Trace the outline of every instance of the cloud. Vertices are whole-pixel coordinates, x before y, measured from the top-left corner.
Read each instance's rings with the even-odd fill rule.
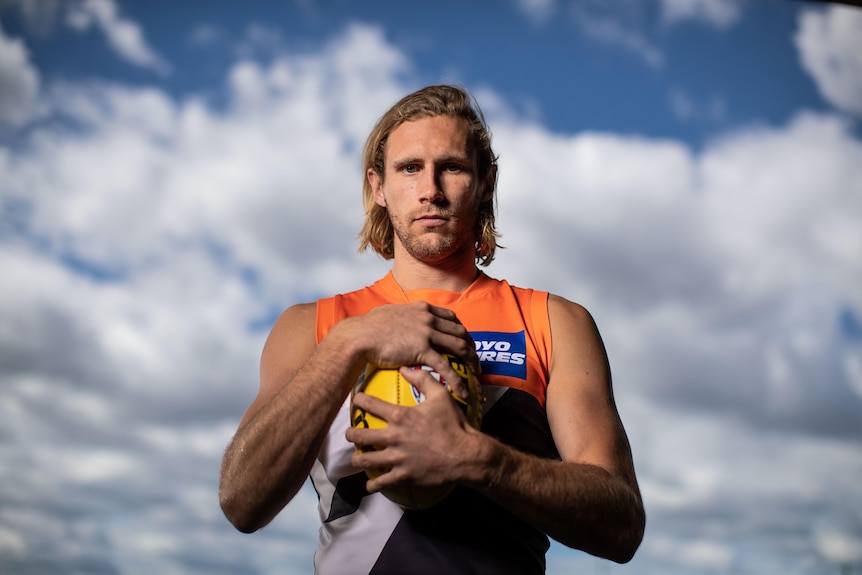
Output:
[[[858,288],[862,281],[858,252],[862,236],[856,221],[862,210],[862,146],[850,124],[834,116],[800,113],[785,126],[736,128],[696,153],[678,142],[595,133],[559,135],[508,116],[492,119],[500,165],[500,227],[506,249],[497,260],[494,272],[520,285],[541,285],[586,305],[596,317],[610,354],[618,402],[630,436],[650,518],[647,537],[636,561],[656,562],[663,573],[754,571],[800,572],[799,562],[812,560],[796,550],[812,546],[811,512],[836,512],[862,494],[851,478],[858,476],[861,401],[856,371],[862,348],[852,329],[841,328],[844,314],[858,318],[862,305]]]
[[[812,529],[815,546],[821,554],[837,564],[848,565],[862,561],[862,518],[845,512],[819,517]]]
[[[614,47],[619,48],[636,56],[652,68],[661,68],[664,64],[665,58],[661,50],[647,35],[645,29],[645,15],[641,4],[629,1],[611,5],[588,0],[583,2],[573,2],[568,7],[579,32],[591,40]]]
[[[57,17],[61,10],[61,0],[0,0],[0,11],[7,7],[12,7],[20,11],[28,31],[37,36],[43,37],[52,33],[56,23]]]
[[[637,57],[653,68],[661,68],[664,64],[664,55],[656,44],[647,35],[645,29],[646,16],[643,4],[631,0],[610,4],[592,0],[572,0],[568,2],[559,2],[555,0],[515,0],[513,5],[535,25],[546,25],[557,12],[562,12],[576,28],[579,34],[594,42],[625,51]]]
[[[170,72],[170,65],[156,52],[148,45],[138,24],[120,15],[114,0],[83,0],[70,6],[66,16],[67,24],[76,30],[83,31],[95,26],[104,34],[109,44],[120,57],[138,66],[150,69],[161,74],[166,74]]]
[[[25,147],[0,149],[3,209],[0,213],[0,263],[11,282],[0,282],[0,358],[4,398],[0,412],[4,479],[0,494],[0,571],[81,572],[272,572],[280,562],[308,572],[314,545],[315,494],[307,488],[291,506],[291,511],[250,542],[237,535],[220,514],[215,493],[220,457],[256,387],[257,360],[271,316],[291,303],[381,275],[383,264],[356,259],[354,241],[361,222],[357,150],[375,115],[406,89],[389,78],[403,62],[375,28],[355,27],[313,57],[281,58],[264,67],[249,60],[236,62],[225,81],[227,108],[216,110],[197,97],[177,102],[156,88],[129,88],[109,83],[53,84],[43,97],[60,123],[33,127]]]
[[[218,46],[219,44],[227,42],[229,36],[227,32],[216,24],[208,23],[203,23],[195,26],[190,35],[190,43],[195,46],[202,48],[213,48]]]
[[[684,89],[677,87],[671,89],[669,96],[671,110],[677,119],[684,122],[699,122],[718,123],[725,119],[726,115],[726,107],[725,100],[720,96],[714,95],[704,102],[697,100],[693,97]]]
[[[21,145],[0,147],[0,270],[0,376],[3,382],[0,410],[0,572],[231,573],[308,572],[316,539],[316,495],[307,487],[273,524],[250,538],[234,532],[216,506],[219,459],[256,387],[257,360],[272,317],[289,304],[365,285],[389,267],[374,257],[354,254],[361,219],[359,154],[365,136],[382,110],[415,85],[410,62],[377,28],[356,24],[307,54],[275,53],[263,63],[249,55],[237,58],[225,75],[217,106],[198,94],[178,100],[159,88],[68,81],[44,87],[41,96],[54,115],[20,133]],[[682,142],[596,133],[559,134],[506,110],[506,98],[487,87],[488,113],[500,159],[500,222],[506,247],[488,272],[522,285],[549,290],[585,304],[596,316],[611,357],[618,403],[630,436],[650,518],[647,539],[630,568],[638,572],[804,572],[853,553],[860,536],[846,501],[860,501],[859,384],[862,265],[858,259],[862,144],[850,123],[830,114],[799,113],[785,125],[736,128],[695,151]],[[549,565],[583,564],[582,555],[556,549]]]
[[[666,24],[675,24],[687,21],[699,21],[720,30],[724,30],[730,28],[740,20],[742,13],[742,4],[737,0],[662,0],[660,4],[661,18]]]
[[[838,109],[856,116],[862,116],[862,10],[854,7],[831,5],[826,10],[808,9],[801,12],[794,41],[799,52],[802,67],[809,73],[815,82],[820,93],[829,103]]]
[[[39,88],[39,74],[30,61],[29,54],[25,45],[21,40],[7,37],[0,26],[0,123],[19,124],[28,118],[33,109],[33,104]]]
[[[527,16],[530,20],[539,25],[547,23],[557,9],[557,0],[515,0],[514,3],[519,10]]]
[[[546,281],[596,303],[624,331],[614,335],[627,349],[624,355],[641,371],[629,375],[666,400],[734,410],[760,423],[842,434],[860,432],[854,411],[862,407],[851,374],[841,366],[862,351],[856,340],[846,338],[838,328],[843,310],[862,310],[858,289],[862,269],[855,254],[862,237],[853,218],[862,211],[859,164],[862,148],[847,126],[833,117],[802,115],[782,130],[743,130],[716,141],[698,158],[680,144],[591,133],[563,138],[523,126],[496,127],[501,156],[510,160],[501,167],[501,222],[508,210],[519,218],[501,228],[519,254],[540,253],[564,245],[558,264],[545,269],[545,261],[520,262],[505,272]],[[566,166],[565,176],[558,176],[554,166]],[[642,369],[659,369],[647,377]],[[816,388],[809,382],[823,378]],[[541,228],[542,236],[529,232]]]

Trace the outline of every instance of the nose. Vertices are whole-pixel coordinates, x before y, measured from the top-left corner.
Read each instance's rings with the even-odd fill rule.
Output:
[[[437,203],[444,198],[441,180],[436,170],[426,170],[424,173],[424,177],[421,186],[420,202],[425,203]]]

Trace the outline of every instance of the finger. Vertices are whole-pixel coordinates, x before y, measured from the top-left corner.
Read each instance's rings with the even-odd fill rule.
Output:
[[[430,371],[423,369],[417,369],[405,366],[400,369],[400,374],[420,392],[428,398],[432,398],[438,396],[438,394],[448,394],[445,387],[442,382],[437,380]],[[449,380],[443,377],[448,385]],[[450,384],[450,388],[454,391],[454,387]],[[461,380],[460,376],[455,379]]]
[[[432,336],[432,342],[436,348],[452,354],[468,364],[473,374],[481,374],[481,366],[476,348],[476,344],[471,335],[462,325],[455,333],[450,334],[439,331]]]
[[[366,483],[366,490],[370,493],[375,493],[403,482],[403,473],[399,473],[388,468],[387,468],[379,475],[373,479],[369,479]]]
[[[457,315],[452,309],[427,304],[427,309],[432,313],[442,319],[448,320],[460,324],[460,322],[457,317]]]
[[[368,452],[364,453],[355,453],[351,459],[351,464],[356,470],[373,471],[376,476],[373,480],[370,476],[366,484],[366,490],[370,493],[375,493],[386,487],[387,481],[385,478],[382,482],[380,479],[385,477],[391,475],[391,467],[383,464],[372,461],[370,462],[363,460],[364,455],[375,455],[380,452]]]
[[[463,399],[467,399],[468,395],[468,384],[453,367],[449,359],[434,349],[430,349],[424,353],[419,355],[418,360],[413,364],[405,367],[412,367],[412,365],[424,365],[429,367],[439,374],[442,378],[458,396]],[[465,361],[470,372],[475,374],[476,372],[470,362]],[[450,354],[456,357],[461,358],[454,354]],[[477,359],[474,363],[478,363]]]
[[[439,319],[433,325],[434,329],[442,334],[434,344],[441,348],[447,350],[468,363],[475,374],[481,373],[481,366],[478,360],[475,343],[470,333],[463,325],[452,310],[429,305],[428,310]]]
[[[475,347],[475,343],[469,333],[465,332],[463,337],[445,336],[432,337],[432,342],[435,348],[449,353],[467,363],[473,374],[481,374],[481,367]]]
[[[351,427],[345,431],[345,438],[352,443],[358,448],[368,448],[372,447],[376,449],[382,449],[386,447],[388,443],[388,437],[384,429],[355,428]]]
[[[448,386],[456,395],[462,399],[467,399],[468,395],[468,385],[454,369],[447,358],[436,352],[425,355],[428,359],[422,361],[422,364],[432,368],[445,382]],[[407,380],[412,381],[409,376]]]
[[[368,412],[373,415],[388,422],[393,420],[396,416],[396,412],[403,408],[363,392],[356,392],[353,397],[353,405]]]

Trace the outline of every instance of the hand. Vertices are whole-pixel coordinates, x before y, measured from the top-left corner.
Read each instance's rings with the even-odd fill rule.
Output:
[[[381,469],[385,471],[375,479],[368,482],[366,488],[372,493],[393,485],[406,482],[421,486],[439,485],[458,481],[462,476],[465,464],[475,460],[470,451],[479,432],[471,428],[447,391],[429,372],[402,367],[400,373],[425,396],[425,401],[416,407],[397,406],[363,393],[357,393],[353,399],[354,405],[387,421],[387,427],[378,429],[362,428],[348,428],[345,437],[359,447],[374,446],[375,450],[354,453],[351,461],[354,467],[365,469]]]
[[[385,368],[395,368],[407,365],[425,364],[439,373],[457,395],[467,398],[467,385],[452,368],[441,353],[449,353],[465,361],[476,375],[480,373],[480,366],[473,339],[453,311],[423,302],[408,304],[393,304],[379,307],[364,315],[345,320],[341,329],[354,329],[355,333],[350,336],[365,344],[365,362]]]

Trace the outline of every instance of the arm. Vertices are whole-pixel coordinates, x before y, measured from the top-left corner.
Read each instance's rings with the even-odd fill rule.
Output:
[[[478,475],[478,489],[566,545],[619,562],[630,561],[643,536],[645,517],[633,465],[629,444],[613,398],[610,371],[604,347],[595,324],[585,309],[561,298],[550,296],[549,307],[554,348],[547,399],[547,410],[550,427],[562,461],[540,460],[496,443],[488,443],[483,451],[484,471]]]
[[[302,487],[334,418],[366,363],[394,366],[425,362],[455,381],[458,377],[438,350],[449,351],[478,366],[472,339],[451,311],[419,303],[378,308],[364,315],[346,319],[335,326],[318,347],[315,334],[316,307],[313,303],[294,306],[285,311],[275,324],[262,352],[259,392],[241,420],[239,427],[223,458],[220,479],[220,502],[225,515],[241,531],[252,532],[269,523]]]
[[[387,445],[387,450],[354,455],[354,464],[360,467],[392,467],[392,471],[368,483],[369,492],[406,479],[420,484],[457,481],[472,487],[565,545],[622,563],[631,559],[642,538],[645,518],[627,439],[613,400],[608,363],[601,339],[590,315],[581,307],[553,295],[549,302],[554,347],[547,398],[548,421],[562,461],[546,460],[525,454],[468,427],[442,391],[425,374],[403,373],[420,387],[428,399],[418,408],[398,408],[359,394],[353,402],[380,414],[390,422],[384,430],[348,430],[348,438],[364,444]],[[421,425],[434,426],[439,432],[422,431]],[[451,445],[464,446],[460,451],[452,450]]]

